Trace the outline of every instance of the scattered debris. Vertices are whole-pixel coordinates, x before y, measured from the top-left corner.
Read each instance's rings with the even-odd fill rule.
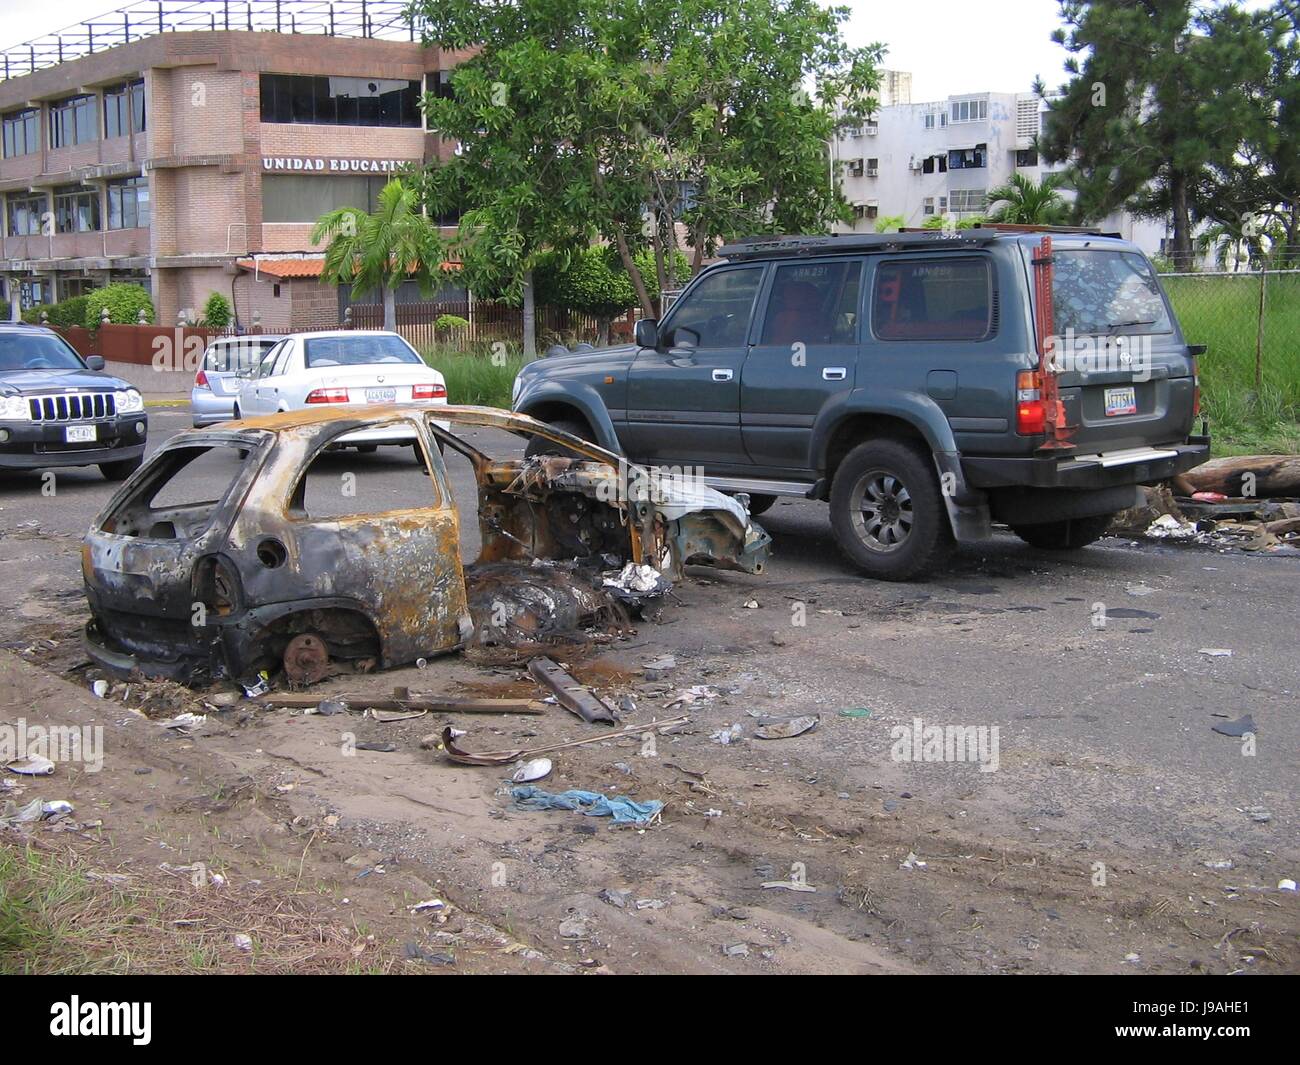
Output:
[[[1251,715],[1247,714],[1234,721],[1221,723],[1212,725],[1212,731],[1229,737],[1240,737],[1247,734],[1258,734],[1258,728]]]
[[[16,807],[14,803],[8,802],[0,813],[0,825],[12,825],[34,823],[39,821],[71,815],[74,811],[73,804],[63,800],[46,801],[38,798],[21,807]]]
[[[601,891],[597,897],[608,904],[620,909],[626,909],[629,900],[633,894],[630,890],[612,889],[606,888]]]
[[[817,888],[805,882],[792,879],[786,880],[778,880],[765,882],[761,885],[763,889],[775,889],[786,890],[805,893],[815,893]]]
[[[1199,649],[1198,653],[1204,655],[1211,657],[1231,657],[1233,652],[1229,649],[1223,648],[1211,648],[1207,647]]]
[[[764,717],[760,718],[754,732],[756,738],[769,740],[791,738],[804,734],[816,728],[820,721],[820,715],[812,714],[781,718]]]
[[[1253,822],[1260,823],[1269,823],[1272,819],[1272,814],[1267,808],[1260,806],[1242,807],[1242,812],[1246,814]]]
[[[441,746],[449,760],[459,764],[484,766],[505,765],[540,754],[597,742],[601,742],[627,735],[640,735],[657,731],[662,733],[671,728],[686,724],[690,719],[685,716],[629,726],[613,732],[605,732],[585,738],[524,749],[473,752],[463,749],[455,742],[458,734],[450,727],[445,728],[440,738]]]
[[[928,864],[924,861],[920,860],[914,852],[909,852],[906,859],[900,863],[899,868],[908,870],[917,869],[925,869]]]
[[[666,709],[672,709],[682,706],[693,705],[695,702],[713,700],[721,694],[715,687],[704,685],[696,685],[677,693],[666,705]]]
[[[639,802],[620,796],[608,797],[600,793],[573,789],[560,793],[551,793],[529,785],[512,788],[511,795],[518,807],[528,810],[561,810],[578,811],[588,816],[609,816],[617,823],[648,824],[662,811],[664,804],[658,800]]]
[[[366,711],[366,716],[380,723],[389,723],[420,718],[428,714],[428,709],[408,710],[390,710],[371,708]]]
[[[512,775],[511,780],[516,783],[527,783],[542,779],[551,774],[553,766],[550,759],[542,757],[521,762]]]
[[[1284,878],[1279,881],[1278,886],[1278,890],[1292,893],[1297,892],[1297,883],[1294,879]]]
[[[11,772],[22,775],[39,776],[47,776],[53,774],[55,770],[55,763],[41,755],[31,755],[23,759],[12,761],[6,764],[4,768]]]
[[[107,680],[101,679],[97,679],[92,684],[91,689],[94,695],[99,698],[103,698],[107,696],[110,686]]]
[[[357,742],[354,746],[356,750],[383,753],[393,753],[398,750],[397,745],[390,742],[375,742],[368,741],[364,742]]]
[[[414,914],[431,910],[441,911],[446,908],[446,903],[442,899],[433,898],[425,900],[408,907],[408,911]]]
[[[851,708],[839,710],[839,716],[854,719],[862,719],[869,718],[871,714],[871,709],[863,707]]]
[[[725,945],[721,948],[724,955],[730,957],[744,957],[749,955],[749,948],[747,944],[743,942],[736,943]]]
[[[253,941],[251,937],[244,933],[236,933],[233,938],[233,942],[236,948],[242,952],[247,953],[251,953],[253,949]]]
[[[589,723],[617,723],[616,712],[612,707],[588,688],[580,684],[565,670],[548,656],[538,656],[529,663],[528,672],[538,683],[552,692],[560,705]]]
[[[743,730],[741,724],[734,723],[726,727],[717,730],[710,734],[710,739],[722,745],[729,745],[741,739]]]

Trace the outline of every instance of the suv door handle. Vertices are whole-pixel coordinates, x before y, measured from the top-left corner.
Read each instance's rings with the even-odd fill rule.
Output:
[[[724,382],[732,380],[734,372],[730,369],[712,369],[712,379],[717,382]]]
[[[822,371],[823,379],[830,381],[838,381],[845,380],[847,376],[847,369],[844,367],[825,367]]]

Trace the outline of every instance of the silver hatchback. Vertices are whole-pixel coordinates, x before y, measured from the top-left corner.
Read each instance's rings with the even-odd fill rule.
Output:
[[[258,334],[215,338],[207,348],[197,371],[191,393],[192,422],[195,427],[202,427],[232,419],[240,382],[237,375],[241,370],[248,370],[257,364],[268,350],[282,339],[281,335]]]

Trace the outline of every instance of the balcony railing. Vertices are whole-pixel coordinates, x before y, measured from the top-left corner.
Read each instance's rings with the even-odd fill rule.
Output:
[[[0,51],[0,79],[14,78],[113,47],[168,32],[233,30],[415,41],[415,31],[405,15],[408,0],[138,0],[119,9]]]

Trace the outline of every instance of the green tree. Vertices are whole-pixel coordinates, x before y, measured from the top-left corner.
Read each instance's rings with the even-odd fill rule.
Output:
[[[1006,184],[995,187],[988,192],[989,221],[1030,225],[1061,225],[1069,219],[1069,207],[1059,191],[1064,181],[1060,173],[1046,173],[1039,182],[1035,182],[1022,173],[1014,173]]]
[[[1213,165],[1227,166],[1260,117],[1245,88],[1267,77],[1268,46],[1255,18],[1231,4],[1199,7],[1190,0],[1059,0],[1064,26],[1052,36],[1072,53],[1065,66],[1073,78],[1052,98],[1040,147],[1048,161],[1072,159],[1077,169],[1075,215],[1078,219],[1099,218],[1122,206],[1147,217],[1173,217],[1172,255],[1185,260],[1193,250],[1194,189],[1202,174]]]
[[[333,284],[350,284],[354,293],[364,294],[378,290],[382,292],[384,329],[396,330],[396,291],[406,279],[416,280],[422,294],[429,295],[444,282],[441,266],[445,256],[435,228],[422,213],[415,187],[396,177],[381,189],[373,214],[351,207],[338,208],[320,217],[308,238],[314,244],[327,243],[321,277]]]
[[[427,45],[475,51],[449,75],[452,92],[424,99],[429,128],[458,146],[430,171],[425,187],[431,211],[462,210],[462,222],[454,250],[472,287],[501,286],[513,297],[526,297],[527,282],[544,251],[573,254],[599,236],[615,248],[644,314],[654,314],[652,288],[677,285],[678,222],[687,228],[698,268],[712,241],[748,232],[823,231],[844,213],[843,201],[831,183],[825,147],[837,124],[859,121],[871,108],[880,48],[850,49],[839,33],[848,11],[805,0],[521,0],[515,3],[413,0],[414,24]],[[634,258],[634,248],[643,242],[651,247],[653,286]]]
[[[145,321],[152,323],[154,319],[154,308],[148,292],[142,286],[126,283],[114,283],[89,293],[86,300],[83,325],[92,330],[100,326],[104,308],[108,308],[110,324],[137,324],[141,310],[145,311]]]
[[[880,233],[899,232],[906,224],[906,218],[902,215],[890,215],[878,217],[875,222],[874,232]]]

